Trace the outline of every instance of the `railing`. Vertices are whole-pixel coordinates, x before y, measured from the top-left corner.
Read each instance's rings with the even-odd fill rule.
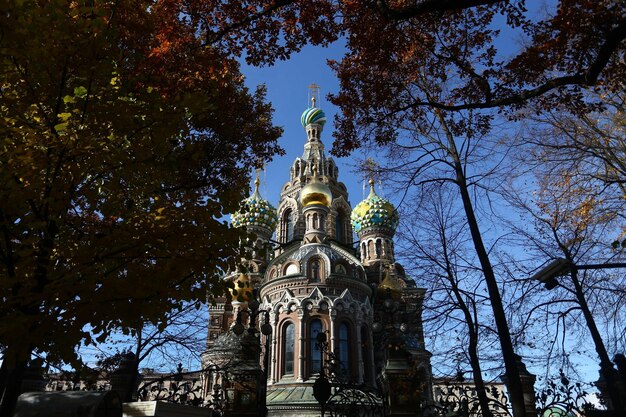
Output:
[[[323,364],[320,374],[313,387],[314,396],[321,406],[321,417],[327,416],[332,417],[383,417],[387,415],[384,401],[378,390],[365,384],[352,381],[342,372],[341,361],[334,352],[330,351],[325,332],[320,332],[317,336],[316,346],[322,351]]]

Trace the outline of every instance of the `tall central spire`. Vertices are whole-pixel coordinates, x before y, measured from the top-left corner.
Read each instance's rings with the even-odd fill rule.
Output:
[[[320,108],[315,107],[319,99],[320,91],[320,86],[314,83],[308,86],[309,90],[309,97],[312,107],[308,107],[302,114],[301,118],[301,122],[307,133],[307,141],[305,144],[303,158],[306,161],[316,160],[321,161],[325,161],[324,148],[320,138],[326,119],[324,112]]]

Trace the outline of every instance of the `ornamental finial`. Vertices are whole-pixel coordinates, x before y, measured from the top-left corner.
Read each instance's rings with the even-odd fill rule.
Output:
[[[261,200],[261,197],[259,188],[261,183],[260,178],[260,174],[261,170],[262,169],[258,168],[255,171],[255,176],[254,187],[255,185],[254,191],[251,197],[253,199],[257,200]]]
[[[320,91],[321,87],[315,83],[312,83],[312,84],[308,86],[311,105],[312,108],[315,108],[317,103],[319,100]]]

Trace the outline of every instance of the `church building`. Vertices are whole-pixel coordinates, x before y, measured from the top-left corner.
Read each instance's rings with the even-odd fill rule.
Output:
[[[430,353],[425,349],[421,318],[424,289],[417,288],[394,257],[394,235],[400,219],[395,207],[387,200],[379,196],[371,179],[369,196],[352,208],[346,186],[339,180],[339,169],[332,158],[327,156],[321,138],[326,118],[313,96],[311,106],[302,113],[301,122],[305,132],[303,154],[294,160],[275,207],[260,195],[258,176],[253,194],[242,202],[241,209],[232,216],[233,226],[246,228],[252,237],[247,244],[247,255],[240,268],[223,277],[231,288],[231,297],[219,299],[210,307],[207,349],[203,356],[203,389],[207,404],[226,415],[319,416],[323,407],[327,411],[340,406],[349,391],[352,406],[362,404],[362,415],[415,416],[423,402],[432,399]]]

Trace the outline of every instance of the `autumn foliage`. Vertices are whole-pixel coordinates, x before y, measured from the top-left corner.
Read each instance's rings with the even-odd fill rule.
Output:
[[[276,142],[281,130],[271,124],[272,109],[264,100],[264,89],[251,92],[245,88],[236,60],[225,50],[204,45],[194,21],[177,2],[119,1],[5,1],[0,12],[0,56],[1,74],[0,117],[0,302],[3,395],[19,383],[24,361],[35,351],[51,360],[74,361],[74,347],[79,343],[90,343],[92,336],[102,340],[114,329],[129,331],[143,319],[155,322],[180,301],[204,299],[207,292],[221,293],[217,276],[229,266],[238,247],[239,233],[232,230],[222,217],[234,210],[248,188],[249,169],[280,151]]]
[[[584,93],[587,88],[621,92],[626,74],[624,55],[626,20],[622,1],[555,0],[553,10],[528,10],[532,5],[521,0],[281,0],[205,1],[189,0],[131,1],[7,0],[0,5],[0,130],[0,318],[0,344],[4,356],[0,381],[2,390],[33,351],[68,361],[74,360],[74,346],[94,334],[104,338],[112,328],[131,329],[140,315],[155,321],[180,300],[201,298],[219,282],[213,277],[226,267],[239,239],[221,218],[242,198],[249,168],[279,151],[275,142],[281,131],[271,125],[271,107],[265,102],[263,88],[252,94],[244,86],[236,57],[255,65],[272,64],[308,44],[325,45],[343,36],[347,43],[346,57],[332,65],[340,79],[342,88],[330,100],[340,107],[334,152],[343,155],[368,142],[386,144],[396,139],[399,127],[424,123],[429,110],[497,109],[514,118],[518,109],[532,102],[539,110],[561,104],[574,113],[600,107]],[[491,116],[476,114],[470,123],[455,123],[453,117],[446,117],[453,135],[471,136],[489,131]]]

